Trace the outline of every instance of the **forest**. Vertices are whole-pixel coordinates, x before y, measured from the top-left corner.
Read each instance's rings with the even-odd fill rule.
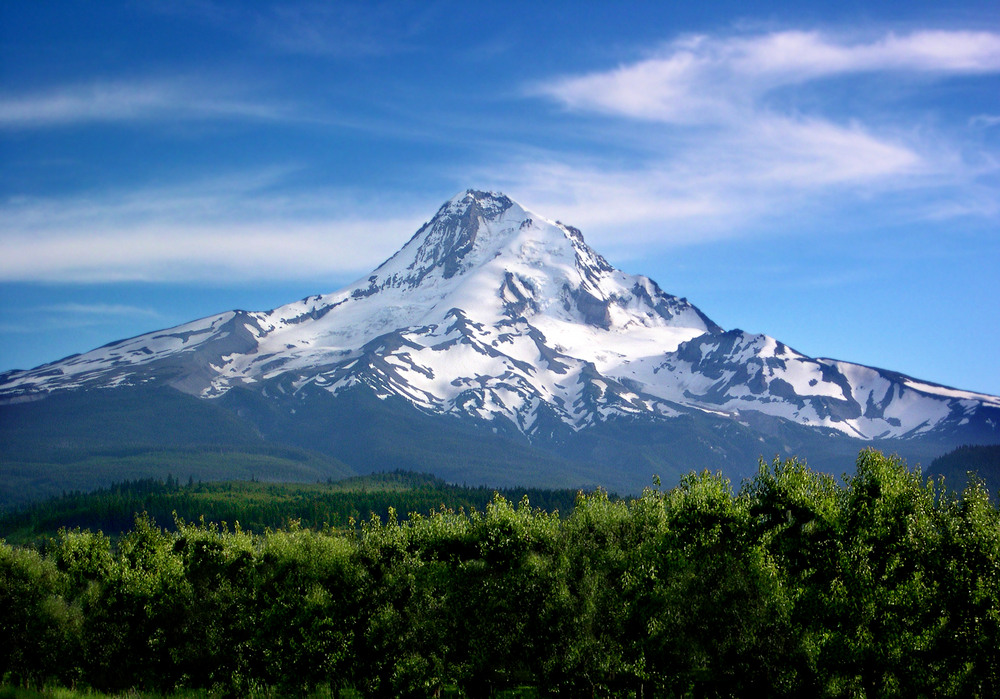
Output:
[[[571,512],[560,514],[497,494],[483,507],[441,507],[403,517],[394,509],[340,525],[288,520],[282,527],[251,531],[240,524],[176,518],[166,527],[145,513],[116,541],[97,530],[63,529],[39,546],[0,546],[0,673],[8,685],[91,688],[107,692],[204,690],[213,696],[306,696],[320,687],[335,697],[490,697],[519,686],[552,697],[1000,697],[1000,512],[978,480],[956,494],[893,457],[868,449],[859,455],[854,473],[840,481],[793,460],[762,462],[756,475],[738,487],[712,473],[690,474],[669,491],[656,484],[637,498],[616,499],[601,491],[578,495]]]
[[[61,528],[101,529],[114,541],[132,526],[136,513],[145,513],[172,531],[176,516],[188,521],[203,518],[210,523],[239,522],[243,529],[261,532],[268,528],[277,529],[296,519],[303,528],[343,527],[369,519],[372,513],[386,519],[392,507],[402,519],[412,512],[425,512],[442,507],[483,511],[496,493],[517,503],[526,496],[533,506],[549,512],[569,513],[573,508],[578,491],[529,488],[496,488],[450,484],[432,475],[399,470],[314,483],[262,482],[254,477],[247,481],[196,482],[191,476],[185,484],[173,477],[127,480],[89,492],[75,491],[19,507],[0,508],[0,537],[13,544],[41,546]]]

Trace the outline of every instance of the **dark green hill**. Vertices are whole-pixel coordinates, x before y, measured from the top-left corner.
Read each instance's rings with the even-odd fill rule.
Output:
[[[262,437],[236,415],[213,402],[202,400],[168,387],[141,386],[57,392],[35,401],[0,405],[0,460],[43,461],[57,463],[73,461],[79,454],[97,451],[111,447],[141,446],[184,447],[195,445],[249,446],[262,444]]]
[[[433,473],[450,481],[512,487],[521,483],[533,487],[578,488],[603,483],[603,470],[534,448],[524,440],[495,434],[452,418],[425,414],[400,399],[380,400],[367,390],[353,391],[336,400],[323,390],[302,400],[270,401],[253,391],[235,388],[221,400],[202,400],[165,386],[62,392],[34,402],[0,405],[0,506],[32,501],[70,490],[90,490],[127,479],[166,478],[168,474],[199,480],[251,479],[310,482],[378,471],[400,469]]]
[[[925,476],[944,477],[946,486],[951,490],[960,491],[967,485],[970,473],[974,474],[983,481],[995,501],[1000,491],[1000,444],[992,445],[968,445],[962,446],[932,461],[925,471]]]
[[[325,390],[304,388],[292,397],[290,387],[281,390],[278,378],[265,392],[235,387],[218,401],[253,426],[265,439],[331,454],[360,473],[399,469],[432,473],[450,482],[485,483],[496,486],[525,485],[542,488],[572,488],[601,486],[622,493],[638,494],[657,476],[669,487],[692,470],[720,471],[736,483],[755,474],[759,458],[798,456],[815,468],[838,476],[852,472],[858,451],[869,446],[900,457],[913,466],[926,463],[955,445],[927,439],[865,441],[851,438],[836,430],[810,428],[777,418],[751,413],[741,416],[742,422],[700,411],[654,421],[641,417],[612,417],[577,432],[560,420],[539,416],[533,443],[502,420],[489,422],[423,412],[396,395],[381,400],[369,388],[361,386],[334,396]]]
[[[197,480],[250,479],[314,482],[351,476],[356,472],[336,458],[310,450],[267,441],[250,424],[217,403],[201,400],[167,387],[128,387],[119,389],[64,392],[34,402],[0,405],[0,507],[35,501],[67,491],[90,490],[125,480],[166,478],[169,474]]]
[[[357,387],[334,396],[324,389],[304,389],[293,399],[277,389],[268,391],[269,396],[243,388],[232,389],[218,401],[244,420],[267,439],[333,455],[361,474],[399,469],[431,473],[453,483],[487,484],[500,487],[576,488],[600,485],[621,490],[619,483],[607,481],[613,475],[606,466],[570,458],[535,447],[520,433],[494,433],[495,427],[450,416],[425,413],[398,396],[380,399],[368,387]],[[645,477],[642,485],[648,485],[652,479]]]
[[[296,519],[305,527],[348,526],[351,518],[360,523],[374,514],[383,519],[388,519],[390,506],[402,520],[411,512],[425,514],[443,507],[455,510],[483,510],[497,492],[515,503],[527,496],[532,506],[565,514],[572,511],[578,491],[519,488],[501,489],[450,485],[441,479],[427,474],[398,471],[320,483],[268,483],[257,481],[196,482],[192,480],[180,481],[173,478],[130,480],[87,493],[73,492],[0,514],[0,536],[15,544],[36,543],[55,535],[60,528],[82,528],[114,534],[130,530],[137,513],[146,512],[162,526],[172,527],[174,513],[185,521],[195,521],[204,516],[207,522],[225,523],[261,533],[266,528],[277,529]]]

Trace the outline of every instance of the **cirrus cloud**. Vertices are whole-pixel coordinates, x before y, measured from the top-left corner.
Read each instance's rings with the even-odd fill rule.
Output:
[[[744,117],[768,91],[817,79],[843,75],[891,71],[944,75],[1000,72],[1000,35],[988,32],[934,31],[919,32],[903,37],[891,34],[869,43],[838,42],[817,32],[787,31],[753,37],[717,38],[698,36],[675,40],[653,57],[610,70],[563,78],[537,85],[534,92],[554,98],[568,108],[667,123],[696,124],[730,122]]]
[[[242,97],[231,90],[227,93],[215,87],[195,81],[173,80],[105,81],[59,86],[29,93],[0,95],[0,128],[21,129],[60,126],[99,122],[127,122],[169,119],[256,119],[271,120],[296,118],[287,106],[258,102]]]
[[[687,36],[668,43],[651,55],[610,69],[560,77],[530,86],[528,94],[550,100],[586,120],[586,129],[641,154],[632,160],[549,156],[514,160],[496,181],[539,206],[597,229],[597,239],[621,250],[744,234],[763,216],[779,216],[792,226],[798,211],[883,199],[885,213],[900,205],[899,192],[920,192],[905,203],[905,216],[995,215],[997,209],[981,205],[998,194],[981,176],[996,172],[1000,159],[976,143],[972,149],[961,140],[969,125],[992,125],[991,118],[972,115],[956,124],[934,127],[909,105],[900,104],[892,90],[870,93],[886,83],[860,80],[867,76],[887,77],[896,88],[906,80],[928,83],[958,76],[982,76],[1000,73],[1000,33],[961,31],[924,31],[904,35],[888,34],[866,41],[849,40],[813,31],[784,31],[745,36]],[[846,104],[823,81],[836,78],[855,89],[856,102]]]
[[[96,195],[62,199],[20,197],[0,203],[0,215],[6,222],[0,237],[0,282],[25,281],[92,282],[131,281],[174,281],[252,279],[297,279],[325,276],[334,278],[363,273],[385,259],[418,227],[422,219],[398,199],[377,202],[361,201],[350,193],[329,190],[285,191],[279,186],[288,172],[277,170],[202,181],[181,186],[105,192]]]

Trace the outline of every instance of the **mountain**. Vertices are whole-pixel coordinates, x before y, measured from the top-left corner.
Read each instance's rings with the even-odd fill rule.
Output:
[[[0,453],[0,460],[34,459],[33,441],[45,425],[48,446],[62,438],[69,450],[80,446],[79,436],[53,437],[47,403],[60,396],[84,407],[98,395],[105,401],[142,392],[147,405],[179,392],[194,401],[185,412],[214,408],[213,418],[241,433],[240,440],[285,444],[336,457],[362,473],[380,465],[426,469],[449,478],[506,485],[604,485],[626,491],[639,490],[658,472],[668,479],[694,468],[721,468],[737,478],[753,470],[758,455],[798,453],[831,465],[870,444],[914,458],[930,458],[960,444],[1000,442],[1000,398],[948,388],[888,371],[831,359],[806,357],[771,337],[721,328],[687,300],[665,293],[651,278],[619,272],[586,244],[580,230],[529,212],[501,193],[468,190],[451,199],[392,257],[366,277],[333,294],[312,296],[267,312],[232,311],[119,342],[33,369],[0,374],[3,424],[16,425],[18,452]],[[116,441],[111,427],[97,442]],[[131,420],[124,407],[116,419]]]
[[[933,460],[924,471],[924,476],[943,479],[945,486],[954,491],[960,492],[970,484],[970,474],[985,486],[995,503],[999,500],[1000,490],[1000,443],[990,445],[964,445]]]

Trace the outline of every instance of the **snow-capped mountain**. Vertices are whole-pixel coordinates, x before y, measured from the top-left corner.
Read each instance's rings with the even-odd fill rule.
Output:
[[[835,360],[808,358],[771,337],[721,329],[686,299],[666,294],[651,278],[619,272],[586,244],[579,230],[528,211],[500,193],[469,190],[451,199],[392,257],[366,277],[335,293],[314,296],[265,312],[233,311],[116,343],[31,370],[0,374],[0,399],[6,403],[37,400],[55,392],[163,383],[208,401],[222,397],[236,386],[284,401],[320,391],[335,397],[351,389],[366,388],[382,399],[396,395],[426,414],[458,416],[540,444],[565,427],[576,433],[611,420],[635,419],[665,424],[683,415],[709,414],[749,426],[762,415],[858,439],[910,439],[963,432],[1000,435],[1000,398],[942,387],[888,371]]]
[[[619,272],[585,243],[579,230],[529,212],[501,194],[469,190],[448,201],[396,254],[367,277],[334,294],[310,297],[267,312],[234,311],[119,342],[29,371],[7,373],[0,384],[0,395],[8,399],[85,386],[116,386],[168,376],[170,385],[203,398],[217,397],[236,385],[250,385],[281,375],[293,375],[293,391],[310,384],[333,393],[362,382],[382,395],[397,394],[426,410],[508,420],[529,436],[542,405],[578,430],[613,413],[673,416],[681,406],[736,415],[743,411],[757,411],[808,425],[829,427],[863,439],[917,434],[969,420],[983,406],[1000,407],[1000,398],[950,389],[869,367],[827,359],[810,359],[768,336],[722,330],[687,300],[666,294],[649,278]]]

